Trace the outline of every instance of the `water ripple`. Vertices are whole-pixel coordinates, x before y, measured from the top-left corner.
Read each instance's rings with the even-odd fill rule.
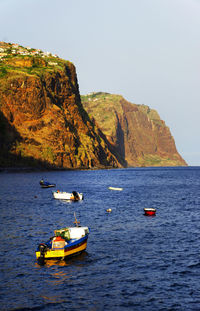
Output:
[[[1,191],[0,196],[1,220],[1,228],[0,232],[1,242],[0,270],[1,282],[0,296],[1,310],[48,310],[115,311],[132,310],[137,311],[200,310],[200,293],[199,288],[200,266],[199,256],[200,248],[199,239],[200,207],[200,168],[139,168],[114,170],[45,172],[45,176],[39,172],[0,174]],[[56,228],[72,224],[75,211],[82,224],[91,227],[91,232],[88,242],[87,252],[66,261],[49,261],[44,267],[37,264],[34,252],[37,244],[48,239]],[[43,177],[56,183],[60,190],[77,190],[84,193],[85,200],[76,204],[53,200],[51,190],[39,188],[39,180]],[[155,217],[145,217],[143,211],[145,207],[155,207],[157,212]],[[125,189],[121,192],[108,191],[108,186],[117,184]],[[112,208],[111,214],[106,212],[106,208]]]

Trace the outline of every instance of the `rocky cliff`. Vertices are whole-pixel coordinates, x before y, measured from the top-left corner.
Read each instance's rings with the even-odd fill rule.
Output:
[[[8,44],[0,41],[0,167],[27,166],[72,169],[138,166],[168,166],[187,165],[177,152],[174,141],[169,129],[155,111],[146,106],[141,106],[129,103],[121,96],[102,93],[98,93],[82,97],[82,103],[80,96],[75,67],[71,62],[62,59],[55,55],[37,49],[25,48],[16,44]]]
[[[57,168],[82,168],[107,167],[117,167],[119,164],[116,158],[110,151],[105,141],[99,135],[99,131],[95,126],[88,116],[81,103],[75,68],[71,62],[62,60],[56,56],[41,51],[1,42],[0,45],[0,166],[29,166]]]
[[[130,103],[123,98],[122,96],[105,93],[93,93],[93,94],[82,96],[82,102],[85,109],[91,118],[95,119],[102,132],[110,145],[112,152],[123,166],[183,166],[187,165],[177,151],[174,140],[168,128],[163,120],[161,120],[157,112],[144,105],[138,105]]]

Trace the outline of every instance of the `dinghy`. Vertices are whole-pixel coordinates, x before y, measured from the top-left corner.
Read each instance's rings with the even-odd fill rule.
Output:
[[[55,187],[56,185],[49,182],[43,180],[43,179],[41,180],[40,181],[40,185],[42,188],[46,188]]]
[[[155,216],[156,212],[156,209],[154,208],[144,208],[144,215],[149,216]]]
[[[108,187],[109,190],[122,191],[123,189],[124,188],[114,187]]]

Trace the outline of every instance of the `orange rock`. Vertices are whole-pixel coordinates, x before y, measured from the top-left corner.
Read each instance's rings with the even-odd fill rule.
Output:
[[[59,168],[74,168],[116,167],[119,165],[117,160],[110,151],[108,146],[99,136],[81,103],[75,67],[72,63],[66,61],[60,60],[59,68],[52,69],[45,66],[41,67],[43,64],[41,59],[40,67],[29,69],[30,65],[26,59],[20,62],[17,55],[6,62],[7,74],[4,76],[0,76],[0,97],[1,101],[0,112],[0,119],[2,126],[0,137],[2,144],[0,151],[0,166],[14,166],[18,165],[29,166],[43,166]],[[15,69],[13,65],[21,67]],[[34,63],[39,60],[37,56]],[[58,63],[60,59],[56,59]]]

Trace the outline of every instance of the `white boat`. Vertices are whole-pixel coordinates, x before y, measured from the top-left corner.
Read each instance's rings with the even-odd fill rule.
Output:
[[[70,193],[57,190],[58,191],[53,191],[52,193],[54,198],[56,199],[67,200],[76,201],[83,200],[84,196],[83,197],[83,193],[81,193],[74,191]]]
[[[108,187],[109,191],[110,190],[122,191],[124,189],[122,188],[112,187]]]

